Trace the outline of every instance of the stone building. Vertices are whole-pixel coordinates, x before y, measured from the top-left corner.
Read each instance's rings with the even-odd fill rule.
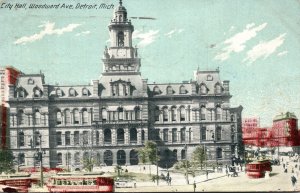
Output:
[[[137,48],[132,46],[132,34],[135,28],[127,16],[127,11],[120,1],[113,18],[108,26],[111,40],[110,46],[104,48],[103,65],[103,71],[99,80],[93,80],[90,85],[50,85],[44,82],[44,74],[22,74],[15,85],[10,85],[9,95],[10,113],[10,146],[18,160],[20,167],[38,165],[38,159],[36,159],[36,149],[41,146],[44,150],[43,159],[44,166],[81,168],[81,157],[95,157],[96,164],[117,165],[133,165],[138,164],[137,149],[143,146],[145,140],[152,140],[159,142],[158,152],[168,160],[173,161],[190,158],[194,149],[199,145],[205,145],[208,160],[220,164],[227,164],[231,162],[232,155],[240,153],[238,148],[241,143],[241,106],[234,108],[230,107],[229,81],[222,81],[219,76],[219,70],[209,71],[203,71],[197,70],[193,81],[179,83],[151,84],[140,75],[141,60],[138,56]],[[38,136],[42,136],[40,141]]]

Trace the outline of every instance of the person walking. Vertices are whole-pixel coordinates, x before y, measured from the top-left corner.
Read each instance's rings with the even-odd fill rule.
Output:
[[[292,177],[291,175],[291,180],[293,188],[294,191],[296,188],[295,186],[297,181],[296,177],[293,175]]]

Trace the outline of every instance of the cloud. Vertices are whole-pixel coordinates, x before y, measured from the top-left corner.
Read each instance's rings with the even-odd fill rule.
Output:
[[[247,53],[247,57],[242,61],[252,63],[258,59],[260,58],[264,58],[264,59],[268,57],[273,53],[275,52],[277,48],[281,46],[284,42],[285,40],[284,38],[286,34],[282,34],[280,35],[274,39],[267,42],[261,42],[255,46],[250,50]]]
[[[84,32],[77,33],[75,36],[87,35],[90,34],[90,31],[82,31]]]
[[[175,30],[171,30],[170,32],[163,34],[169,38],[170,38],[174,35],[173,34],[177,33],[178,34],[183,32],[185,30],[183,29],[173,29]]]
[[[282,56],[287,55],[288,51],[283,51],[279,53],[278,52],[277,56]]]
[[[39,26],[37,26],[41,28],[44,27],[44,29],[40,31],[40,32],[30,36],[25,36],[18,39],[13,43],[16,44],[23,44],[23,45],[29,42],[33,42],[39,40],[41,40],[44,36],[48,35],[52,35],[56,34],[57,35],[61,35],[66,32],[70,32],[74,30],[76,28],[82,24],[70,24],[65,27],[61,28],[54,29],[55,25],[55,23],[53,23],[47,22],[43,24]]]
[[[267,25],[267,23],[264,23],[260,25],[255,27],[255,24],[253,23],[249,24],[247,24],[246,27],[243,31],[236,34],[223,42],[224,45],[228,45],[222,49],[222,52],[215,56],[215,60],[225,61],[226,60],[230,57],[230,54],[234,52],[237,53],[238,53],[244,50],[246,46],[245,43],[255,37],[259,31],[263,30]]]
[[[151,44],[152,43],[153,43],[158,36],[159,30],[149,30],[149,31],[144,33],[140,31],[136,30],[138,31],[134,31],[133,36],[132,38],[135,39],[139,39],[140,41],[137,45],[140,47],[144,47]]]

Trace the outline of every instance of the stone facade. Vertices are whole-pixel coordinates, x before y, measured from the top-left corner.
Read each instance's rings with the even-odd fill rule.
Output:
[[[137,48],[132,46],[132,35],[134,28],[127,16],[127,11],[121,1],[108,27],[112,44],[104,49],[103,64],[103,72],[99,80],[93,80],[90,85],[73,85],[69,86],[49,85],[45,83],[43,74],[22,74],[19,78],[16,85],[10,85],[9,93],[10,115],[10,146],[18,160],[20,167],[39,165],[35,157],[36,149],[41,146],[44,150],[43,160],[44,166],[81,168],[81,157],[94,156],[97,165],[103,164],[110,165],[133,165],[138,164],[137,149],[143,146],[145,141],[150,140],[158,142],[159,154],[166,157],[166,152],[171,152],[170,159],[174,161],[190,158],[194,149],[199,145],[205,144],[209,161],[225,164],[230,163],[232,155],[240,153],[238,147],[241,142],[241,115],[242,107],[232,108],[230,102],[229,81],[220,81],[219,70],[209,71],[203,71],[197,70],[193,81],[180,83],[150,84],[140,74],[141,60],[138,56]],[[42,142],[38,140],[38,135],[42,135]]]

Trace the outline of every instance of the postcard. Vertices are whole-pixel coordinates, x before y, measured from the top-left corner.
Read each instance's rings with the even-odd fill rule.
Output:
[[[300,73],[297,63],[300,55],[299,28],[300,1],[242,0],[223,1],[218,0],[54,0],[0,0],[0,70],[1,132],[0,171],[7,179],[0,179],[0,187],[3,191],[56,192],[101,192],[105,191],[126,192],[190,192],[299,191],[300,154],[298,125],[300,89]]]

